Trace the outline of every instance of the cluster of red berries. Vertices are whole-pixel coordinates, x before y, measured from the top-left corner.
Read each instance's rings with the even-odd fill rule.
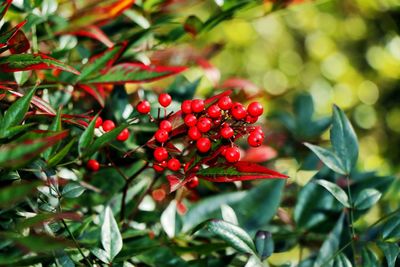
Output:
[[[112,130],[116,127],[115,123],[111,120],[104,120],[100,117],[97,117],[95,124],[95,128],[101,129],[105,132],[108,132]],[[122,142],[126,141],[129,137],[130,133],[128,128],[125,128],[117,135],[116,140]],[[87,168],[92,171],[97,171],[100,169],[100,165],[98,161],[94,159],[90,159],[87,163]]]

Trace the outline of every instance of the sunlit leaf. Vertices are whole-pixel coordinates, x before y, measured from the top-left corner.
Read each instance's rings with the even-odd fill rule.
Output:
[[[326,180],[318,179],[320,180],[315,180],[315,184],[316,183],[320,185],[330,192],[342,205],[348,208],[350,207],[349,200],[347,195],[345,191],[337,185],[333,183]]]
[[[104,249],[107,254],[109,261],[112,261],[117,254],[121,251],[123,243],[121,235],[118,226],[111,209],[109,206],[106,206],[104,214],[104,220],[101,227],[101,242]]]

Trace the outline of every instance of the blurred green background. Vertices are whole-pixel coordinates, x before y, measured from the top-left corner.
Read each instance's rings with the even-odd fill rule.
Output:
[[[269,14],[268,3],[250,8],[237,14],[234,19],[221,23],[211,31],[185,40],[200,48],[211,42],[224,44],[224,49],[210,60],[220,71],[222,81],[233,76],[248,79],[264,90],[274,100],[266,103],[269,113],[277,109],[289,108],[294,96],[303,91],[310,92],[315,103],[317,116],[331,115],[332,104],[336,104],[348,112],[359,136],[361,146],[359,168],[364,171],[375,170],[382,174],[391,174],[400,172],[400,96],[399,89],[400,67],[400,0],[359,0],[347,1],[323,0],[293,5],[288,8]],[[213,9],[208,0],[206,4],[195,4],[187,13],[192,13],[205,20]],[[204,92],[211,88],[211,82],[203,79],[200,89]],[[191,72],[188,76],[199,77],[198,73]],[[329,138],[327,131],[324,138]]]

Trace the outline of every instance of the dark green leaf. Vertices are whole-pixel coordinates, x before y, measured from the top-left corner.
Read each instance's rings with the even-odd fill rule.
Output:
[[[325,165],[337,173],[345,175],[346,171],[342,165],[341,161],[335,153],[327,149],[308,143],[304,143],[304,145],[311,149]]]
[[[85,155],[83,156],[90,156],[97,151],[104,145],[116,139],[116,138],[121,131],[127,127],[127,125],[123,124],[118,127],[108,132],[107,132],[95,140],[86,150],[83,154]]]
[[[60,131],[62,130],[61,119],[61,109],[59,109],[56,116],[52,122],[48,129],[50,131]],[[60,145],[55,145],[43,152],[43,156],[46,161],[55,153],[59,146]]]
[[[89,124],[88,126],[81,135],[79,139],[78,148],[79,146],[79,152],[81,155],[83,151],[91,144],[93,140],[95,127],[97,118],[98,118],[98,113],[92,120]]]
[[[66,198],[76,198],[80,196],[85,190],[86,189],[79,184],[79,183],[74,182],[70,182],[63,188],[62,192],[62,196]]]
[[[375,253],[367,247],[366,247],[362,249],[361,257],[362,255],[362,263],[361,263],[363,267],[373,267],[380,266],[378,259]]]
[[[118,226],[111,209],[109,206],[106,206],[104,214],[104,220],[102,224],[101,231],[101,242],[103,247],[107,254],[109,261],[112,261],[117,254],[121,251],[123,244],[122,237],[119,230]]]
[[[347,195],[345,191],[337,185],[329,181],[320,179],[321,180],[315,180],[315,184],[316,183],[322,186],[327,190],[344,206],[348,208],[350,207],[349,200]]]
[[[388,267],[395,267],[396,260],[400,252],[400,248],[399,247],[396,243],[384,242],[379,242],[378,245],[383,252],[386,258],[387,264]]]
[[[42,183],[38,181],[35,182],[25,183],[15,183],[10,186],[5,187],[1,189],[0,190],[0,207],[5,208],[9,207],[13,204],[14,204],[36,192],[36,188]]]
[[[400,238],[400,214],[396,214],[396,215],[389,219],[383,226],[382,234],[383,238],[383,239],[396,238]]]
[[[259,231],[256,233],[255,240],[255,244],[257,252],[262,261],[263,260],[264,260],[270,256],[271,256],[274,251],[274,241],[273,241],[271,233],[267,231]]]
[[[75,143],[76,139],[74,137],[72,140],[59,151],[51,157],[48,161],[48,166],[51,167],[52,167],[58,164],[68,153],[72,147]]]
[[[378,190],[372,188],[369,188],[362,190],[358,195],[354,202],[354,208],[357,209],[361,210],[370,208],[372,206],[377,202],[378,202],[382,195]]]
[[[350,261],[346,256],[345,254],[341,253],[335,257],[334,265],[332,266],[339,267],[353,267]]]
[[[333,149],[340,160],[341,160],[343,169],[347,175],[349,174],[357,161],[358,155],[358,144],[357,137],[353,128],[350,122],[344,113],[340,108],[335,105],[333,112],[333,124],[330,133],[330,137]]]
[[[46,235],[36,235],[32,234],[28,236],[21,237],[3,233],[0,234],[3,238],[12,240],[16,243],[32,251],[37,252],[50,252],[59,249],[64,249],[68,247],[73,247],[74,245],[73,243],[67,240],[56,238]]]

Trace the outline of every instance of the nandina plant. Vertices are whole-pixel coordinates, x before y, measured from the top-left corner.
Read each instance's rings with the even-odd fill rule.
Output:
[[[0,266],[267,266],[269,257],[275,253],[292,250],[297,243],[311,251],[309,257],[299,259],[301,266],[348,266],[379,261],[365,242],[375,242],[384,253],[389,266],[394,266],[399,248],[392,240],[398,238],[399,219],[395,212],[387,214],[371,226],[372,231],[384,231],[381,237],[371,236],[371,232],[355,225],[356,221],[375,205],[393,181],[393,177],[381,177],[380,183],[373,183],[373,174],[357,174],[358,142],[354,130],[343,111],[334,106],[333,117],[315,121],[313,117],[313,103],[308,96],[301,95],[296,99],[294,116],[286,114],[269,119],[280,118],[288,131],[277,130],[268,123],[265,108],[269,103],[264,93],[252,93],[255,84],[236,77],[221,82],[219,72],[208,60],[222,46],[214,43],[202,51],[190,46],[190,41],[240,12],[253,8],[274,11],[298,1],[219,1],[217,10],[207,9],[210,17],[204,22],[194,15],[181,18],[193,1],[94,1],[18,1],[5,0],[0,5],[0,17],[4,22],[0,31],[0,237]],[[327,166],[304,187],[299,187],[288,180],[289,169],[274,163],[278,157],[291,157],[300,161],[307,159],[304,170],[321,168],[323,163]],[[197,94],[202,77],[187,79],[189,70],[199,67],[212,83],[210,93]],[[330,126],[332,150],[317,146],[318,137]],[[304,137],[299,133],[312,132]]]

